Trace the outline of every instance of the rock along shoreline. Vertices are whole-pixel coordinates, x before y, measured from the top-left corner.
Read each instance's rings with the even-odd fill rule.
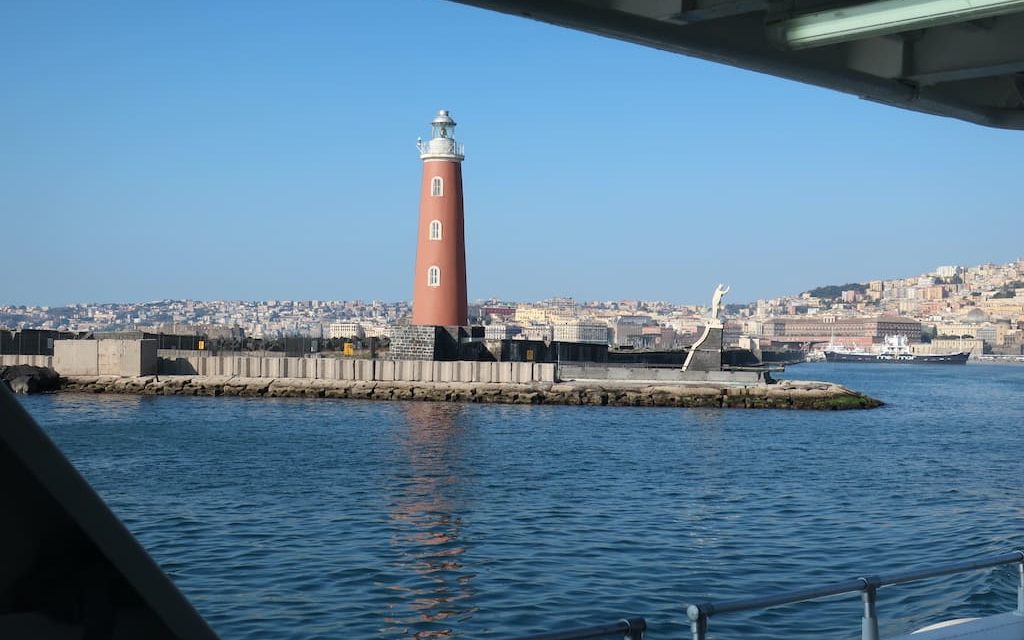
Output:
[[[587,380],[550,383],[504,383],[353,381],[294,378],[261,378],[202,376],[163,376],[130,377],[102,376],[72,376],[62,378],[61,391],[70,392],[153,395],[327,398],[513,404],[722,408],[754,408],[822,410],[867,409],[882,406],[882,402],[841,385],[824,382],[781,380],[773,384],[731,385],[712,383],[694,383],[676,384]]]

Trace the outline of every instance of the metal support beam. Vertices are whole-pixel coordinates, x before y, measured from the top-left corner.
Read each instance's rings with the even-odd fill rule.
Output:
[[[1024,70],[1024,15],[1017,14],[993,19],[987,29],[969,25],[955,25],[929,30],[907,45],[913,49],[912,63],[904,77],[921,85],[927,85],[1016,73]]]
[[[686,9],[687,5],[696,0],[645,0],[640,3],[630,0],[589,0],[589,4],[595,4],[606,10],[619,11],[658,20],[667,19]]]
[[[769,2],[765,0],[689,0],[681,11],[666,17],[666,19],[683,24],[695,23],[713,19],[725,18],[768,9]]]

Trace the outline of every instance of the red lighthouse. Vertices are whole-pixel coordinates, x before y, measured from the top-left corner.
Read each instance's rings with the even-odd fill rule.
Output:
[[[423,164],[414,287],[412,325],[459,326],[468,324],[468,314],[461,163],[464,159],[463,146],[454,139],[455,122],[444,109],[432,122],[432,138],[426,142],[419,140],[417,144]]]

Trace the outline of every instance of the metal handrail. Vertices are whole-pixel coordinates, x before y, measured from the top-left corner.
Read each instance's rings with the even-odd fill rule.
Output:
[[[776,606],[795,603],[848,593],[861,592],[864,603],[864,615],[862,621],[862,640],[878,640],[878,622],[875,608],[877,588],[907,583],[937,577],[1009,564],[1018,564],[1019,579],[1017,605],[1018,612],[1024,614],[1024,550],[974,560],[876,576],[867,576],[766,596],[729,600],[717,603],[709,602],[688,605],[686,611],[690,620],[693,640],[706,640],[708,621],[712,615],[769,608]]]
[[[619,620],[618,622],[563,631],[554,632],[524,637],[517,640],[588,640],[622,634],[625,640],[643,640],[647,622],[641,616]]]

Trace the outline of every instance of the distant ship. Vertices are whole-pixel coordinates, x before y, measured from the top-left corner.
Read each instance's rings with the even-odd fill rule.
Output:
[[[909,346],[905,335],[885,336],[883,348],[879,351],[873,351],[850,349],[831,345],[823,351],[827,362],[860,362],[910,364],[965,364],[971,352],[964,352],[945,354],[913,354]]]

